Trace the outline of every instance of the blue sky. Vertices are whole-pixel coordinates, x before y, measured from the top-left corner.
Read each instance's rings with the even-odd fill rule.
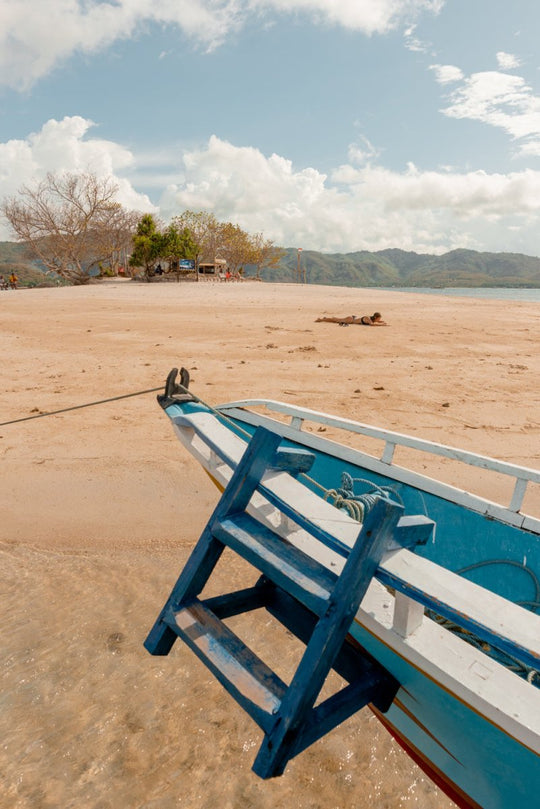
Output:
[[[540,255],[540,4],[535,0],[297,0],[40,0],[2,0],[0,7],[0,197],[15,194],[22,185],[37,182],[49,171],[92,171],[113,176],[118,181],[120,202],[139,211],[152,211],[165,222],[187,208],[212,211],[221,220],[235,222],[252,233],[260,232],[280,245],[333,252],[392,248],[439,253],[459,247]],[[0,224],[0,238],[11,238],[5,224]]]

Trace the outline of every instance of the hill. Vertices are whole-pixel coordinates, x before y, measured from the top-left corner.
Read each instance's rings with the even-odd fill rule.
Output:
[[[316,284],[357,287],[523,287],[540,288],[540,258],[512,253],[494,253],[457,249],[442,255],[421,254],[394,248],[375,252],[363,251],[348,253],[325,254],[317,251],[303,250],[301,254],[301,273],[305,272],[307,282]],[[49,277],[26,251],[25,246],[14,242],[0,242],[0,273],[7,277],[14,270],[23,286],[50,286],[67,282]],[[279,267],[262,271],[262,279],[272,282],[297,282],[297,248],[287,248]],[[252,274],[248,266],[246,275]]]
[[[494,253],[457,249],[442,255],[419,254],[398,249],[388,249],[376,252],[361,251],[343,254],[328,254],[307,250],[301,252],[300,274],[306,273],[307,282],[327,285],[385,287],[527,287],[540,288],[540,258],[512,253]],[[277,269],[264,269],[262,276],[266,281],[297,282],[297,249],[289,248]]]
[[[6,279],[14,271],[19,280],[19,286],[27,287],[44,286],[54,286],[67,283],[62,280],[48,276],[28,252],[24,245],[14,242],[0,242],[0,272]]]

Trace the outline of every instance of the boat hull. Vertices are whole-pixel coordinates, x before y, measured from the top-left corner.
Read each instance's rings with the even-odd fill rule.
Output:
[[[431,620],[421,619],[417,627],[396,631],[395,619],[396,599],[382,584],[374,580],[351,628],[351,636],[397,680],[401,687],[389,711],[384,715],[373,709],[381,722],[425,772],[460,806],[506,809],[531,806],[531,798],[540,793],[540,691],[491,658]],[[211,412],[199,403],[170,403],[165,408],[180,440],[206,470],[218,487],[223,489],[241,453],[237,441],[245,445],[257,424],[269,425],[270,419],[239,412],[232,404]],[[419,500],[430,517],[447,507],[456,512],[449,521],[457,533],[464,530],[458,518],[464,506],[451,498],[441,497],[437,487],[431,491],[413,473],[408,484],[402,473],[377,462],[357,466],[349,460],[349,468],[379,485],[391,483],[416,512]],[[485,543],[501,542],[498,533],[510,529],[523,544],[518,553],[538,553],[538,532],[524,529],[522,515],[510,515],[503,525],[474,504],[466,519],[478,524],[475,530]],[[338,469],[349,456],[338,458],[329,443],[318,457],[320,472],[314,471],[326,489],[335,478],[334,460]],[[295,434],[294,442],[283,425],[275,423],[275,428],[288,442],[314,450],[314,439]],[[438,562],[458,568],[466,561],[464,552],[451,560],[439,552]],[[428,562],[433,548],[421,549]],[[535,520],[527,522],[527,528],[536,528]]]

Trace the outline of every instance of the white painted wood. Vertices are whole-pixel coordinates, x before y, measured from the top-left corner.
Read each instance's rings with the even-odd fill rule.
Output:
[[[390,465],[392,463],[395,450],[396,444],[388,441],[385,444],[383,452],[381,459],[382,462]]]
[[[460,461],[476,466],[512,476],[519,476],[525,480],[540,483],[540,471],[508,463],[496,459],[437,443],[394,432],[351,420],[334,417],[324,413],[305,408],[301,408],[273,400],[254,399],[234,402],[219,406],[215,409],[226,412],[231,409],[241,409],[247,407],[263,406],[270,410],[291,416],[295,415],[309,421],[346,430],[353,433],[357,433],[422,451]]]
[[[440,604],[448,606],[494,633],[527,649],[537,657],[540,666],[540,621],[539,616],[428,560],[403,549],[392,553],[382,560],[381,568],[404,582],[413,586]]]
[[[380,566],[389,573],[419,589],[431,598],[449,605],[496,634],[512,640],[540,657],[540,622],[538,616],[433,563],[405,549],[389,552]],[[264,485],[306,518],[350,547],[358,536],[359,524],[342,511],[315,495],[298,480],[283,472],[269,472],[263,479]],[[245,449],[245,442],[218,421],[210,413],[197,413],[172,419],[177,427],[183,425],[187,430],[192,451],[196,452],[200,461],[210,462],[211,453],[223,448],[222,457],[228,457],[234,467]],[[327,558],[333,569],[341,569],[344,559],[324,549],[317,551],[317,558]],[[273,527],[278,527],[282,520],[278,510],[267,504],[266,515]],[[257,505],[262,506],[265,498],[261,498]],[[277,523],[270,521],[273,515]],[[298,530],[299,537],[304,533]]]
[[[527,480],[518,477],[516,482],[509,509],[516,512],[520,510],[526,490],[527,484]]]
[[[356,619],[357,625],[368,631],[368,637],[373,636],[375,644],[381,642],[405,659],[414,667],[456,697],[476,713],[540,755],[540,699],[538,690],[502,666],[433,621],[425,619],[419,628],[405,640],[392,629],[392,597],[379,582],[373,581],[364,599]],[[372,647],[362,635],[362,641],[369,652],[376,653],[376,646]],[[402,682],[403,688],[407,691],[408,683]]]
[[[400,592],[396,592],[395,599],[393,621],[393,629],[397,634],[406,639],[422,624],[424,613],[424,609],[421,604]]]
[[[385,463],[371,455],[309,432],[303,432],[300,438],[290,426],[262,414],[236,408],[231,406],[232,410],[227,406],[220,406],[224,413],[229,413],[233,417],[237,417],[249,424],[266,426],[287,438],[300,440],[306,447],[328,452],[336,457],[363,467],[367,470],[391,477],[398,481],[418,488],[469,509],[509,524],[540,534],[540,519],[516,512],[507,507],[412,471],[398,465]],[[540,472],[504,463],[507,468],[507,473],[497,467],[490,471],[514,475],[518,471],[521,478],[529,473],[531,481],[536,482],[536,477],[540,478]],[[442,446],[421,442],[427,446]],[[467,462],[466,457],[455,459]],[[463,453],[464,456],[470,456],[472,453]],[[264,400],[253,400],[260,404]],[[494,461],[495,465],[503,462]],[[486,462],[492,459],[484,458]],[[472,456],[479,458],[483,456]]]

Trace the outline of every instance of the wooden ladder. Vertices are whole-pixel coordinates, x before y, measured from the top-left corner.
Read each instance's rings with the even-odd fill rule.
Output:
[[[178,636],[189,646],[266,734],[252,768],[261,777],[266,778],[282,774],[289,760],[368,703],[373,703],[382,713],[388,710],[399,686],[395,679],[347,637],[356,613],[396,527],[403,507],[381,498],[366,517],[339,576],[253,517],[246,510],[255,490],[268,493],[261,481],[266,472],[278,470],[295,474],[309,469],[315,456],[303,449],[278,449],[282,437],[264,428],[258,428],[144,644],[152,655],[167,655]],[[228,628],[223,619],[263,607],[306,644],[304,655],[288,685]],[[208,599],[198,599],[226,546],[232,549],[263,574],[254,587]],[[316,701],[327,676],[333,667],[349,684],[316,706]],[[308,523],[307,531],[316,539],[323,530]],[[287,513],[285,502],[278,506]]]

